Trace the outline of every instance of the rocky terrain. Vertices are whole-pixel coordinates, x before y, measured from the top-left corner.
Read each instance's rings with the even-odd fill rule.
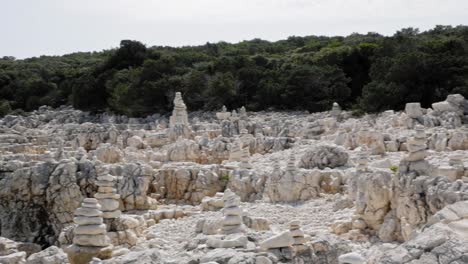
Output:
[[[143,119],[103,114],[95,115],[65,107],[54,109],[43,107],[24,116],[6,115],[0,122],[0,263],[74,263],[92,263],[237,264],[312,263],[455,264],[468,263],[468,101],[457,93],[425,110],[419,103],[409,103],[403,112],[388,111],[374,115],[355,117],[334,104],[331,111],[311,114],[303,112],[248,112],[245,108],[229,111],[225,108],[216,113],[188,112],[181,94],[177,92],[171,117],[156,114]]]

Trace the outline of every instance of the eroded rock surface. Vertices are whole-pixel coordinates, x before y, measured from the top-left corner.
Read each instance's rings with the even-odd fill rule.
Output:
[[[407,104],[403,112],[389,111],[357,118],[334,103],[329,112],[311,114],[302,112],[250,112],[244,107],[237,109],[222,108],[218,113],[191,113],[183,101],[183,94],[177,93],[174,100],[174,109],[169,118],[157,114],[143,118],[130,118],[105,114],[95,115],[65,107],[54,109],[43,107],[25,116],[6,116],[0,120],[0,263],[67,263],[80,261],[70,255],[82,254],[92,263],[250,263],[255,264],[298,263],[411,263],[468,263],[468,172],[466,165],[468,146],[468,130],[465,124],[467,101],[460,95],[451,95],[426,110],[417,102]],[[106,249],[97,255],[96,247]],[[74,251],[63,250],[72,247]]]

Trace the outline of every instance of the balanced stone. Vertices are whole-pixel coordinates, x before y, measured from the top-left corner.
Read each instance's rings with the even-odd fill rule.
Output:
[[[73,239],[73,243],[77,245],[86,246],[105,247],[109,245],[110,243],[110,239],[104,234],[100,234],[98,235],[75,235]]]
[[[120,210],[116,210],[114,211],[107,211],[103,212],[103,213],[102,217],[106,219],[111,218],[117,218],[121,215],[121,211]]]
[[[90,203],[94,204],[98,202],[97,199],[93,198],[84,198],[82,202],[85,203]]]
[[[107,198],[105,199],[100,199],[99,202],[101,204],[103,212],[104,211],[111,211],[115,210],[119,208],[119,202],[117,200],[111,199],[107,199]]]
[[[242,222],[242,218],[238,215],[228,215],[224,217],[223,224],[226,225],[240,225]]]
[[[120,197],[120,195],[119,194],[111,193],[99,193],[99,192],[95,194],[95,198],[100,199],[119,199]]]
[[[102,212],[101,211],[97,209],[94,209],[82,207],[77,209],[76,208],[75,215],[80,216],[86,216],[91,217],[102,216]]]
[[[242,209],[238,207],[227,207],[222,209],[222,213],[225,215],[241,215],[242,213]]]
[[[113,187],[114,185],[114,183],[110,181],[97,181],[96,184],[97,186],[102,187]]]
[[[113,182],[115,179],[115,177],[111,175],[101,175],[103,176],[99,176],[96,178],[100,181],[102,181]]]
[[[89,217],[81,216],[77,216],[73,219],[76,224],[81,225],[98,225],[103,223],[103,221],[102,217]]]
[[[103,186],[98,188],[98,192],[103,193],[115,193],[115,189],[112,187],[107,187]]]
[[[93,203],[84,203],[83,202],[82,207],[86,208],[95,209],[101,209],[101,206],[99,204]]]
[[[80,225],[76,227],[75,226],[74,232],[75,234],[86,235],[90,235],[105,234],[106,232],[106,225],[104,224],[100,224],[96,225]]]

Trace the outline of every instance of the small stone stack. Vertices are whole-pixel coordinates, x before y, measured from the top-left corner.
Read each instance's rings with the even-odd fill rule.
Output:
[[[78,226],[74,230],[74,234],[73,244],[80,246],[87,246],[104,247],[109,246],[110,242],[106,234],[106,226],[103,222],[101,207],[98,203],[97,199],[91,198],[85,198],[82,203],[81,207],[76,210],[75,215],[74,221]]]
[[[222,105],[224,106],[222,107],[221,112],[217,112],[216,115],[217,119],[219,120],[223,120],[230,119],[228,118],[232,115],[231,114],[230,112],[227,112],[227,110],[226,106]]]
[[[85,198],[80,208],[76,209],[74,221],[77,225],[74,230],[73,244],[65,249],[71,264],[82,264],[89,263],[93,257],[106,258],[110,257],[112,250],[112,246],[110,240],[106,234],[106,226],[103,222],[101,207],[98,203],[97,199],[93,198]]]
[[[338,119],[340,117],[342,109],[341,108],[338,103],[334,102],[332,106],[332,108],[330,112],[330,114],[331,116],[336,118]]]
[[[120,195],[116,193],[116,189],[114,188],[115,184],[115,177],[109,174],[101,175],[96,179],[98,179],[95,185],[99,186],[98,191],[95,195],[95,198],[98,199],[100,206],[101,204],[104,219],[112,219],[117,218],[121,215],[121,211],[117,209],[119,209],[119,203]]]
[[[236,110],[232,110],[231,115],[229,119],[231,121],[238,121],[239,119],[238,112],[237,114]]]
[[[426,141],[426,135],[423,127],[419,126],[417,126],[415,130],[415,135],[407,141],[407,148],[409,152],[409,153],[405,158],[406,161],[412,162],[417,161],[424,160],[427,155],[427,153],[426,148],[427,150]]]
[[[298,249],[303,249],[305,248],[305,244],[307,241],[306,236],[305,238],[304,233],[302,230],[300,226],[300,222],[298,220],[294,220],[289,223],[289,225],[292,238],[293,236],[294,241],[293,246],[297,248]]]
[[[293,154],[291,154],[287,163],[286,170],[288,172],[295,172],[297,170],[296,163],[295,155]]]
[[[248,169],[252,168],[252,166],[249,161],[250,159],[250,153],[248,148],[242,148],[242,150],[240,160],[240,168],[244,169]]]
[[[242,209],[239,207],[240,203],[240,197],[233,192],[229,189],[226,189],[224,193],[223,199],[224,203],[224,207],[222,210],[224,217],[222,222],[221,233],[226,234],[243,233],[245,230],[242,220]]]
[[[369,162],[368,152],[366,148],[363,148],[361,152],[358,154],[356,164],[357,162],[357,166],[356,168],[358,172],[367,172],[368,170],[368,160]]]
[[[247,112],[245,107],[243,106],[242,106],[239,111],[239,115],[241,119],[246,119],[247,117]]]

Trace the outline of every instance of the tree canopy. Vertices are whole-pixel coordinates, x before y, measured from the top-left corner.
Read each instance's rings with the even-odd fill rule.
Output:
[[[344,37],[309,36],[304,37],[292,36],[287,39],[274,42],[257,39],[233,44],[222,42],[176,48],[158,46],[148,47],[140,42],[131,40],[122,40],[118,48],[99,52],[70,54],[62,56],[44,56],[20,60],[10,57],[0,58],[0,116],[17,109],[31,111],[42,105],[58,106],[68,104],[80,109],[92,111],[107,111],[136,117],[170,110],[173,96],[176,91],[182,92],[189,110],[217,110],[224,104],[229,108],[238,108],[244,105],[250,110],[261,110],[265,109],[323,111],[329,109],[334,101],[346,108],[374,112],[389,109],[402,109],[407,102],[421,102],[423,107],[428,107],[432,102],[443,100],[449,93],[460,93],[468,98],[468,26],[438,26],[433,29],[423,32],[413,28],[402,29],[391,36],[383,36],[376,33],[354,34]]]

